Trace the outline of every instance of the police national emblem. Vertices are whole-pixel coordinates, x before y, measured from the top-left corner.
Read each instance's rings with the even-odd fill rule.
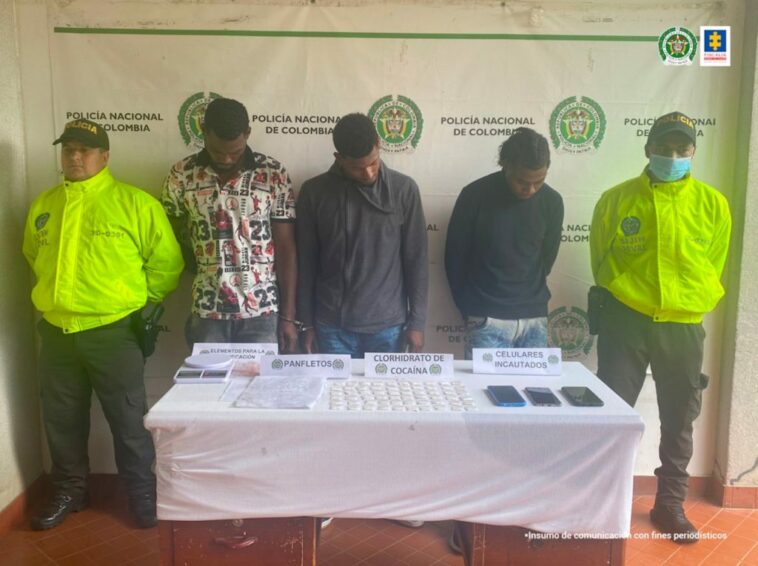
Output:
[[[553,310],[548,317],[548,341],[550,347],[561,347],[563,359],[570,360],[580,358],[588,354],[592,347],[594,340],[589,331],[589,321],[586,311],[574,306],[568,307],[563,306]]]
[[[697,39],[695,35],[685,27],[672,27],[663,32],[659,37],[658,42],[658,48],[660,57],[666,65],[691,65],[694,59],[697,48]]]
[[[600,145],[604,137],[606,126],[606,119],[605,114],[601,106],[591,98],[582,96],[568,97],[560,102],[553,111],[550,118],[550,129],[551,139],[555,148],[560,151],[577,154],[596,150]]]
[[[50,213],[46,212],[37,216],[34,222],[36,230],[39,231],[43,229],[46,224],[50,216]]]
[[[423,128],[423,119],[420,109],[410,98],[400,95],[393,97],[393,95],[388,95],[374,102],[368,113],[369,118],[373,121],[380,139],[380,145],[383,150],[390,152],[410,152],[416,148],[420,140]]]
[[[202,123],[207,105],[213,100],[217,98],[223,98],[220,94],[212,92],[205,93],[199,92],[194,94],[185,100],[180,109],[178,116],[178,122],[180,133],[185,144],[189,147],[200,149],[204,147],[204,140],[202,130]]]
[[[621,228],[625,236],[631,236],[639,233],[641,225],[640,219],[634,216],[630,216],[624,218],[621,223]]]

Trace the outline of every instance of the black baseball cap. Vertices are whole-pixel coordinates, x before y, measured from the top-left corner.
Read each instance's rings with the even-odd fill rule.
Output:
[[[68,122],[65,126],[63,132],[58,139],[53,142],[53,145],[72,140],[79,141],[88,147],[101,148],[105,150],[109,150],[109,141],[108,136],[102,126],[92,121],[85,119],[77,119]]]
[[[695,146],[697,134],[694,121],[683,113],[675,111],[664,115],[656,119],[649,133],[648,143],[669,133],[674,132],[680,132],[686,135],[692,142]]]

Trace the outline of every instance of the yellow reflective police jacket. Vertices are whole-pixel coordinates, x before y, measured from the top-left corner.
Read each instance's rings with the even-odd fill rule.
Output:
[[[731,218],[726,198],[712,187],[689,176],[674,182],[653,182],[644,170],[639,177],[631,179],[605,192],[595,206],[590,236],[592,270],[596,284],[606,288],[622,303],[660,322],[698,323],[714,308],[724,293],[720,279],[726,259],[731,227]]]
[[[116,181],[106,167],[93,177],[81,182],[67,181],[41,194],[32,204],[25,227],[23,252],[33,269],[37,280],[32,292],[33,303],[47,321],[68,333],[81,331],[114,322],[143,307],[147,301],[160,301],[175,288],[184,265],[179,247],[167,218],[158,200],[138,188]]]

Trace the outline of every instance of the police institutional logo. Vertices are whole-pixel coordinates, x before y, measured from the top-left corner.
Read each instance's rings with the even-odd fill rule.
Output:
[[[663,32],[659,37],[658,44],[659,54],[665,65],[691,65],[694,59],[697,48],[697,38],[692,32],[683,27],[672,27]]]
[[[564,152],[576,154],[597,150],[603,139],[607,123],[604,111],[598,103],[589,97],[576,96],[567,98],[560,102],[553,111],[550,118],[550,133],[553,144],[556,149]]]
[[[630,236],[638,234],[640,229],[641,223],[640,219],[634,216],[630,216],[624,218],[621,223],[621,227],[623,232],[626,236]]]
[[[589,331],[589,320],[586,312],[578,307],[559,307],[551,312],[548,317],[548,339],[550,347],[561,347],[563,358],[569,360],[579,358],[589,353],[593,344],[593,338]]]
[[[414,150],[417,146],[421,137],[423,126],[423,119],[420,109],[411,99],[401,95],[388,95],[374,102],[368,113],[369,118],[373,121],[380,139],[380,147],[384,150],[390,152],[409,152]]]
[[[37,231],[40,231],[46,224],[51,214],[47,212],[41,214],[36,217],[35,222],[35,227]]]
[[[223,98],[220,94],[212,92],[206,93],[198,92],[186,99],[180,109],[178,116],[179,129],[184,142],[188,146],[200,149],[204,147],[204,140],[201,126],[207,105],[213,100],[217,98]]]

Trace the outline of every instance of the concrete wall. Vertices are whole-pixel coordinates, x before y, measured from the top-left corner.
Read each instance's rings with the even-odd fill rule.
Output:
[[[756,70],[758,19],[758,4],[749,1],[746,6],[746,21],[743,54],[744,59],[741,99],[739,145],[742,149],[737,164],[736,190],[732,203],[735,226],[729,266],[729,280],[727,310],[722,348],[722,372],[715,472],[725,485],[752,487],[758,486],[758,428],[755,417],[755,409],[758,398],[758,354],[755,347],[758,342],[758,242],[755,237],[758,232],[758,111],[758,77]]]
[[[29,298],[29,274],[27,265],[20,252],[24,219],[28,202],[26,184],[22,106],[17,48],[15,6],[14,2],[0,2],[0,101],[0,124],[0,192],[3,204],[0,208],[0,224],[3,228],[3,236],[0,240],[0,311],[0,421],[0,509],[4,508],[42,473],[40,443],[39,395],[35,374],[35,358],[32,308]]]

